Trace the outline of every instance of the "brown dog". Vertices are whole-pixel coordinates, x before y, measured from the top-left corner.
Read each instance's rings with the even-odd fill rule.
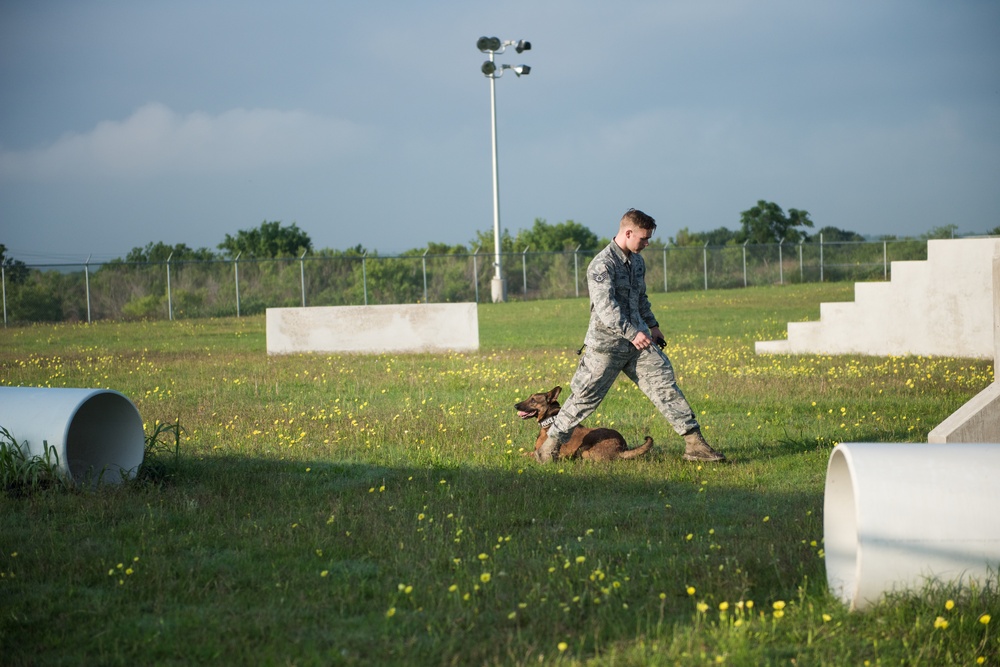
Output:
[[[594,429],[577,426],[572,433],[570,439],[560,447],[558,458],[581,458],[589,460],[604,461],[635,458],[644,455],[652,449],[653,439],[647,435],[643,444],[633,449],[629,449],[622,435],[613,429],[603,428]],[[537,459],[537,451],[546,440],[549,426],[561,407],[557,399],[562,387],[557,386],[546,393],[537,393],[514,405],[521,419],[537,418],[540,428],[534,451],[525,453]]]

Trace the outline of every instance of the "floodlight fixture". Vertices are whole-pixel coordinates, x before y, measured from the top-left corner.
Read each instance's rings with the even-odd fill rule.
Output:
[[[482,36],[477,41],[477,48],[484,53],[489,52],[495,52],[502,51],[503,45],[500,39],[496,37],[490,37]]]
[[[515,50],[517,53],[521,53],[524,51],[531,49],[531,42],[524,40],[518,40],[515,46]]]
[[[488,60],[483,62],[481,69],[484,76],[494,79],[502,77],[504,71],[509,70],[513,71],[517,77],[530,74],[531,69],[529,65],[514,65],[504,64],[498,65],[493,61]]]

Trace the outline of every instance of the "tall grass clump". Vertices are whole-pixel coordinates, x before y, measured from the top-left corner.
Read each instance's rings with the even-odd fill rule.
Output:
[[[180,464],[180,456],[181,438],[183,430],[179,422],[172,423],[155,421],[152,432],[145,435],[143,462],[136,471],[135,482],[142,484],[162,485],[168,482],[177,474],[177,470]]]
[[[940,582],[889,596],[865,613],[852,613],[827,589],[822,514],[826,463],[837,442],[921,442],[932,428],[994,380],[991,361],[940,357],[757,356],[754,341],[784,337],[786,322],[818,318],[820,302],[851,299],[850,285],[812,285],[652,295],[674,368],[710,442],[732,460],[726,465],[682,462],[683,443],[631,382],[619,380],[587,425],[616,428],[633,447],[649,434],[657,444],[651,456],[607,465],[569,460],[541,467],[523,454],[534,447],[538,426],[518,419],[512,405],[531,393],[570,383],[589,314],[587,299],[479,305],[480,350],[473,353],[267,356],[264,317],[13,327],[0,332],[0,381],[13,385],[110,387],[131,397],[149,427],[147,458],[135,482],[73,494],[39,493],[0,500],[0,641],[5,664],[187,664],[210,663],[368,665],[957,665],[998,664],[1000,600],[993,582],[975,588]]]
[[[40,455],[29,455],[25,444],[17,442],[14,436],[5,428],[0,425],[0,485],[7,496],[17,498],[24,497],[49,488],[68,488],[72,485],[66,475],[60,471],[58,454],[55,447],[44,444],[44,453]]]

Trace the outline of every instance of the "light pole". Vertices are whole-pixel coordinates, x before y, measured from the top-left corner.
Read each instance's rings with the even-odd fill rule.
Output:
[[[489,59],[482,64],[481,71],[490,81],[492,149],[493,200],[494,236],[494,266],[495,272],[491,284],[492,302],[504,302],[506,298],[505,283],[501,273],[501,260],[498,165],[495,90],[495,80],[503,75],[504,71],[510,69],[518,76],[530,74],[530,67],[526,65],[513,66],[505,64],[497,66],[494,61],[495,54],[503,53],[508,46],[514,46],[517,53],[532,49],[530,42],[519,40],[501,41],[498,37],[483,37],[477,39],[477,47],[480,51],[489,55]]]

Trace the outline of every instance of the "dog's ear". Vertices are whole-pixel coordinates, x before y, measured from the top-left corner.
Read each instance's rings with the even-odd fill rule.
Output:
[[[547,394],[548,402],[552,402],[556,400],[561,392],[561,386],[556,386]]]

